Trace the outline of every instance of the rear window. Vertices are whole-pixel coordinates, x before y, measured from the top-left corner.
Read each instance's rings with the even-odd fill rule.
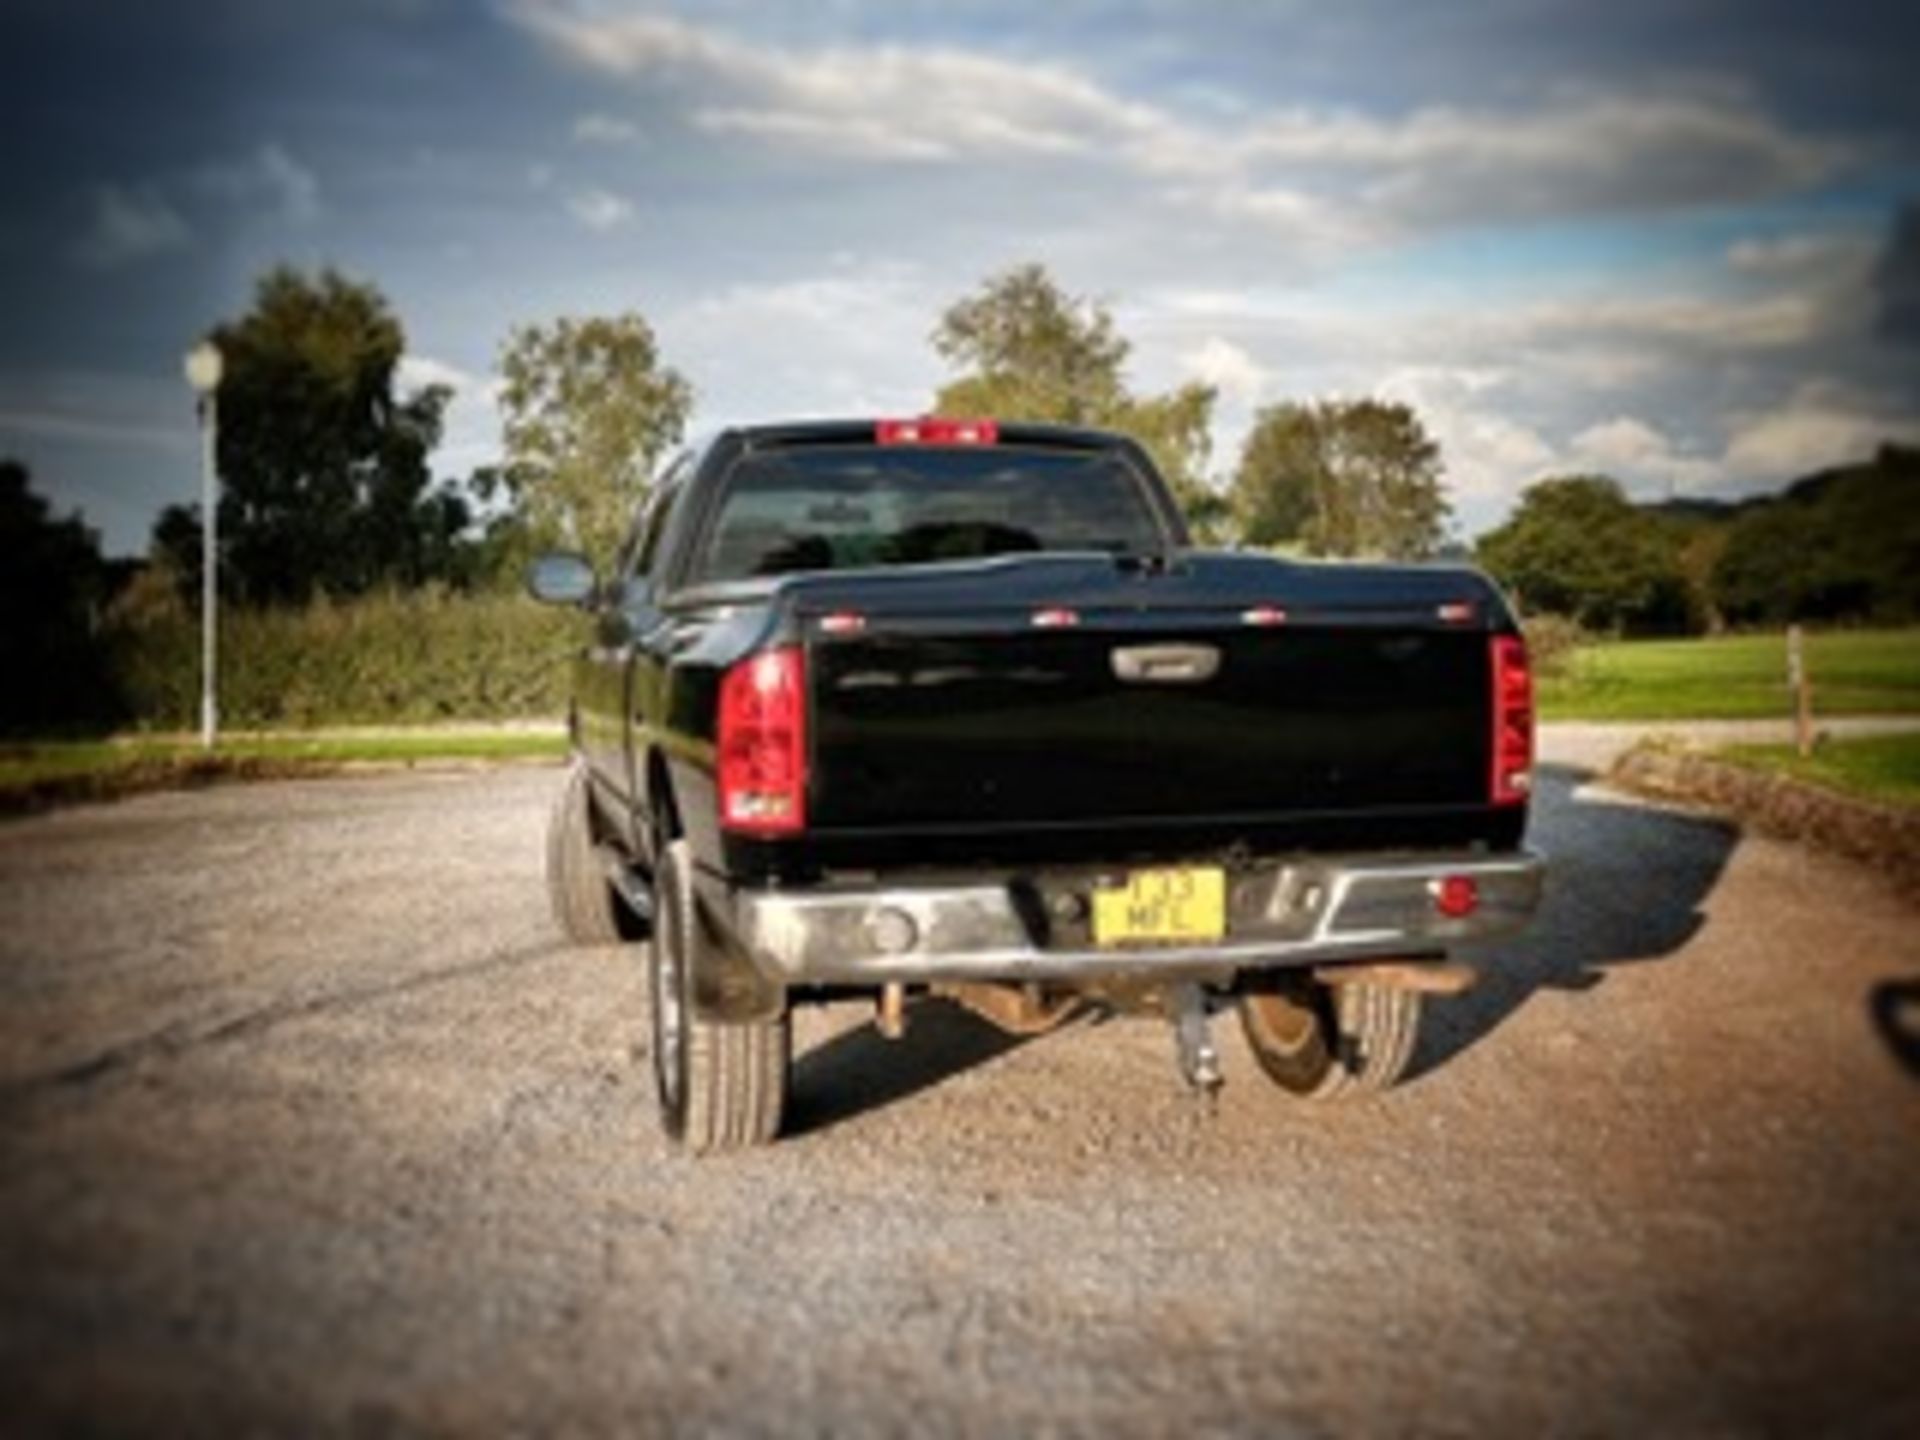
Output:
[[[1142,480],[1117,452],[1023,449],[1015,447],[811,446],[767,451],[744,458],[729,475],[693,579],[719,581],[800,572],[933,563],[1037,551],[1102,551],[1117,554],[1153,553],[1167,542]]]

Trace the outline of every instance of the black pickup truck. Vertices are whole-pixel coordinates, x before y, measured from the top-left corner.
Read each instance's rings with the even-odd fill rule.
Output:
[[[782,1124],[796,1002],[870,998],[883,1032],[899,1034],[912,996],[949,996],[1008,1029],[1036,1033],[1089,1006],[1169,1017],[1183,1073],[1205,1091],[1220,1083],[1208,1015],[1233,1003],[1260,1068],[1287,1092],[1319,1098],[1386,1087],[1407,1067],[1423,999],[1472,982],[1448,947],[1523,926],[1539,901],[1543,862],[1523,847],[1533,750],[1532,690],[1525,645],[1498,589],[1471,569],[1291,563],[1261,554],[1199,551],[1148,456],[1128,438],[1071,428],[927,418],[728,429],[682,455],[662,474],[607,575],[564,552],[536,561],[529,582],[538,598],[588,609],[594,634],[578,666],[570,721],[575,756],[549,830],[549,880],[559,921],[582,944],[649,938],[653,1055],[665,1129],[694,1152],[767,1142]]]

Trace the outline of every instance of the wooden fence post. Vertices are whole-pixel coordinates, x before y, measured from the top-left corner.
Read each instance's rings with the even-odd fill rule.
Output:
[[[1805,758],[1811,755],[1813,747],[1813,725],[1810,677],[1805,660],[1803,631],[1800,625],[1790,625],[1787,634],[1788,660],[1788,678],[1793,701],[1796,743],[1799,756]]]

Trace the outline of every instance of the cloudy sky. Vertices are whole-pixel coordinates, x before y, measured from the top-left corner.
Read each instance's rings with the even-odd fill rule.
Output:
[[[0,67],[11,112],[0,152],[0,454],[19,456],[61,508],[80,507],[115,551],[140,550],[157,508],[196,490],[194,427],[178,357],[208,324],[244,310],[254,278],[273,261],[334,265],[381,286],[405,323],[410,381],[447,380],[459,391],[437,469],[458,477],[495,451],[490,371],[510,325],[562,314],[640,309],[698,391],[698,424],[784,415],[917,412],[944,377],[926,338],[941,307],[1008,263],[1043,260],[1068,289],[1106,299],[1133,341],[1132,381],[1148,389],[1199,376],[1219,386],[1214,467],[1228,471],[1253,411],[1279,399],[1372,393],[1411,401],[1441,441],[1463,533],[1497,522],[1527,480],[1570,469],[1607,471],[1641,495],[1749,493],[1920,431],[1920,209],[1920,103],[1920,12],[1904,5],[1783,0],[1470,0],[1442,6],[1285,0],[841,0],[690,3],[220,0],[123,6],[80,0],[10,0]]]

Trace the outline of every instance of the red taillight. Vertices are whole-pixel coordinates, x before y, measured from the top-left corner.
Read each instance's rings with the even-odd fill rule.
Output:
[[[1534,711],[1532,678],[1525,640],[1514,635],[1496,635],[1490,640],[1491,700],[1491,801],[1497,805],[1522,804],[1528,799],[1531,787],[1534,741]]]
[[[790,835],[804,829],[807,769],[804,651],[795,646],[755,653],[726,672],[721,683],[718,720],[717,773],[721,826],[736,833],[760,836]]]
[[[915,419],[880,420],[875,425],[875,442],[882,445],[994,445],[998,439],[997,422],[991,419],[966,419],[928,416]]]

